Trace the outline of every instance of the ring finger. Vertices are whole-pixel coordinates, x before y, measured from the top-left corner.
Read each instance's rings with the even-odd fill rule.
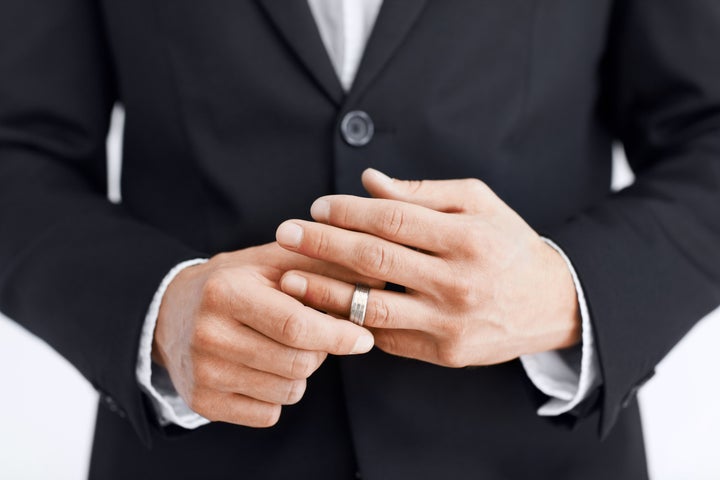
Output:
[[[382,290],[372,289],[368,297],[363,327],[394,329],[409,329],[425,331],[431,330],[434,322],[426,307],[418,297],[408,294]],[[285,274],[281,280],[281,289],[286,293],[300,300],[307,305],[316,309],[348,318],[355,286],[338,280],[306,272],[290,271]]]

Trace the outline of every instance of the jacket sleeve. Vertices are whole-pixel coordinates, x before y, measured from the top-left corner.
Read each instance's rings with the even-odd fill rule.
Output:
[[[116,94],[98,3],[90,0],[4,0],[0,5],[0,310],[43,339],[71,362],[99,391],[108,404],[131,421],[143,440],[149,441],[150,420],[135,377],[136,360],[141,327],[153,295],[165,274],[182,260],[204,256],[160,232],[133,219],[122,207],[106,201],[105,141],[110,113]]]
[[[621,140],[637,178],[634,184],[548,233],[570,257],[585,290],[595,333],[603,381],[599,404],[601,411],[600,435],[607,435],[622,408],[632,402],[639,387],[653,374],[656,365],[695,323],[720,303],[720,55],[720,3],[716,0],[618,0],[608,37],[610,42],[602,74],[605,91],[602,103],[617,137]]]

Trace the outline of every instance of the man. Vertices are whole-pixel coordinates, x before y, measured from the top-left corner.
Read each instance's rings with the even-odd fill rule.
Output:
[[[665,354],[696,321],[720,302],[720,214],[720,65],[713,47],[720,39],[720,6],[710,0],[505,2],[391,0],[366,2],[280,1],[168,1],[13,0],[0,7],[0,260],[0,307],[71,360],[102,394],[90,474],[94,478],[632,478],[647,476],[635,393]],[[118,100],[126,107],[122,205],[105,201],[104,140],[110,108]],[[622,140],[638,177],[635,184],[617,195],[608,194],[611,142]]]

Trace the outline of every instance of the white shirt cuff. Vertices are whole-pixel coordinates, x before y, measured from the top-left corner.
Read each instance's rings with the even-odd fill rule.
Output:
[[[150,397],[160,424],[164,425],[175,424],[186,429],[193,429],[211,423],[207,419],[192,411],[176,391],[166,370],[158,365],[153,365],[151,354],[155,328],[162,299],[166,290],[171,282],[182,270],[191,266],[207,262],[207,259],[194,259],[177,264],[164,278],[155,294],[148,310],[142,330],[137,362],[136,377],[141,389]]]
[[[550,351],[521,356],[520,359],[527,374],[535,387],[551,398],[536,411],[540,416],[556,416],[569,412],[587,398],[590,393],[601,383],[599,365],[593,337],[588,308],[584,293],[576,272],[571,262],[558,245],[547,238],[542,239],[560,254],[565,261],[570,271],[577,294],[582,323],[582,342],[580,346],[565,350]]]

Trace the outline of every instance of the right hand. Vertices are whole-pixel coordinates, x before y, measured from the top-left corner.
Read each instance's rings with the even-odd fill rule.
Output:
[[[373,347],[373,335],[366,329],[315,310],[281,292],[278,284],[284,272],[294,269],[314,272],[382,288],[382,282],[361,277],[342,268],[286,251],[274,243],[229,253],[219,254],[206,263],[186,268],[177,275],[166,290],[160,307],[153,345],[153,360],[166,368],[177,391],[192,410],[212,421],[221,421],[253,427],[269,427],[278,422],[282,406],[297,403],[305,392],[306,380],[322,363],[328,354],[341,355],[365,353]]]

